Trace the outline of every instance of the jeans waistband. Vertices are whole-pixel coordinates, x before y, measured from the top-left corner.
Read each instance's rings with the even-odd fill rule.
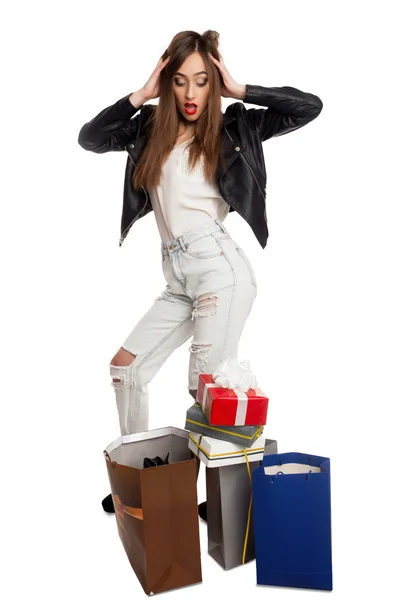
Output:
[[[185,245],[217,231],[221,231],[229,235],[228,231],[219,219],[216,219],[209,223],[206,223],[189,231],[175,239],[166,242],[162,241],[161,244],[161,250],[166,253],[174,251],[179,248],[186,250]]]

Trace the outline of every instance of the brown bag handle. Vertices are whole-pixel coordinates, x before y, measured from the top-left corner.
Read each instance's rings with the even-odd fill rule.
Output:
[[[119,510],[139,520],[143,520],[143,508],[136,508],[125,505],[121,503],[117,495],[117,501],[113,494],[114,510],[117,503],[117,511]],[[104,449],[103,453],[106,459],[110,461],[113,468],[117,465],[117,461],[112,461],[108,452]]]
[[[126,505],[122,503],[118,494],[114,495],[113,493],[113,500],[115,512],[119,520],[124,520],[124,513],[138,520],[143,521],[143,508],[137,508]]]
[[[143,509],[139,508],[135,508],[123,505],[123,512],[139,520],[143,520]]]
[[[111,465],[114,469],[117,464],[117,462],[115,461],[111,461],[111,459],[109,453],[105,450],[104,449],[103,453],[107,460],[111,462]]]

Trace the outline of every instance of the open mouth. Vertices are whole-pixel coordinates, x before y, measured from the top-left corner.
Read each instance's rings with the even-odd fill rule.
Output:
[[[185,103],[185,111],[189,114],[194,114],[197,110],[197,105],[193,103]]]

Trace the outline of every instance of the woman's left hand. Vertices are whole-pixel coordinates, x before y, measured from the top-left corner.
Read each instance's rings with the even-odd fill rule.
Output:
[[[209,56],[212,61],[218,68],[221,74],[223,80],[223,84],[221,87],[221,95],[226,98],[243,99],[245,95],[246,91],[246,86],[237,83],[232,77],[228,71],[223,60],[221,55],[219,54],[220,60],[215,59],[210,52],[208,52]]]

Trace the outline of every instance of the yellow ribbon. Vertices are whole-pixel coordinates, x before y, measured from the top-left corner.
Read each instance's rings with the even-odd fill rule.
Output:
[[[243,553],[242,558],[242,564],[246,563],[245,562],[245,558],[247,547],[248,537],[250,525],[250,521],[252,504],[252,484],[251,471],[248,459],[247,453],[247,449],[244,450],[244,456],[245,454],[247,468],[250,480],[251,492],[250,504],[249,505],[246,532],[244,543]]]
[[[237,438],[239,437],[244,439],[249,440],[254,442],[263,432],[264,426],[258,427],[253,436],[248,436],[240,434],[233,432],[227,431],[224,429],[218,428],[214,426],[206,425],[204,423],[195,421],[187,418],[185,422],[200,426],[204,428],[210,429],[216,432],[221,432],[225,434],[231,435]]]
[[[205,434],[197,434],[200,436],[198,442],[189,431],[189,438],[194,444],[204,455],[210,459],[221,457],[225,457],[229,456],[236,457],[233,455],[241,455],[243,451],[246,457],[246,452],[250,449],[243,448],[243,450],[236,451],[230,452],[225,452],[218,454],[210,454],[202,447],[200,443],[202,438]],[[252,454],[258,453],[264,451],[264,447],[260,447],[256,448],[251,447]],[[199,455],[200,457],[200,452]]]

